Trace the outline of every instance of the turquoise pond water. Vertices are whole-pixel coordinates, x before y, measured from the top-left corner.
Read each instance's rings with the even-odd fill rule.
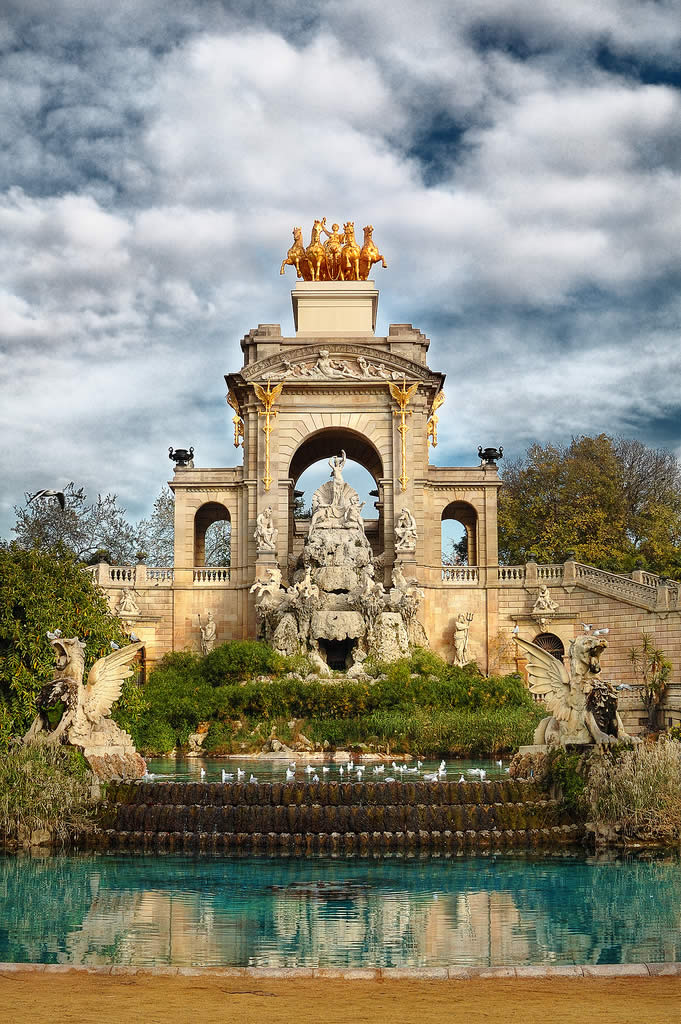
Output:
[[[226,858],[221,856],[88,854],[0,857],[0,961],[88,964],[219,966],[416,966],[631,963],[681,960],[681,872],[678,858],[600,860],[571,855],[349,859]]]

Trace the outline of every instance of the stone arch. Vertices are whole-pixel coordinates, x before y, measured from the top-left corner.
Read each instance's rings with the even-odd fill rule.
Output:
[[[461,524],[466,531],[467,543],[467,557],[468,565],[473,566],[478,565],[478,552],[479,548],[478,535],[478,513],[474,506],[467,502],[459,500],[451,501],[441,512],[441,523],[447,520],[454,520]]]
[[[299,444],[290,461],[289,476],[295,484],[304,471],[316,462],[345,450],[347,457],[363,466],[373,477],[377,483],[383,476],[383,460],[377,448],[364,434],[344,426],[330,426],[317,430],[310,434]]]
[[[226,506],[220,502],[210,501],[201,505],[196,511],[194,517],[194,558],[193,565],[199,567],[205,565],[205,548],[206,532],[211,525],[217,522],[225,521],[231,524],[231,518],[230,513]]]
[[[542,632],[534,638],[532,642],[560,661],[564,660],[565,650],[563,643],[557,635],[549,632]]]

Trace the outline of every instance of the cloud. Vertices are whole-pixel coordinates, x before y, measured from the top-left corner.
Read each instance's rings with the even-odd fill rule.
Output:
[[[194,444],[199,465],[235,463],[221,375],[242,363],[238,339],[259,321],[279,322],[291,334],[290,277],[277,275],[295,223],[308,228],[314,216],[372,224],[390,270],[377,272],[380,323],[412,322],[431,336],[430,364],[449,373],[449,415],[441,419],[437,461],[474,463],[478,443],[499,442],[516,451],[529,441],[606,430],[678,445],[678,193],[680,94],[673,77],[680,30],[671,4],[614,1],[535,5],[526,0],[482,0],[477,5],[335,2],[291,7],[280,3],[140,5],[33,1],[6,5],[0,23],[0,112],[11,141],[0,160],[0,369],[7,398],[0,421],[9,449],[3,527],[12,520],[8,508],[28,488],[73,478],[95,491],[117,490],[137,516],[145,514],[165,478],[168,445]]]

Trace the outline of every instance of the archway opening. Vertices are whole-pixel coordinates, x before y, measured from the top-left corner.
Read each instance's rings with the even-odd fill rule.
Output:
[[[231,521],[228,509],[219,502],[210,502],[201,506],[196,512],[194,520],[194,565],[198,567],[203,566],[215,566],[228,567],[231,563]]]
[[[476,510],[466,502],[455,501],[448,504],[441,514],[441,557],[443,565],[469,565],[473,566],[478,564],[477,519]]]
[[[330,640],[320,639],[318,642],[326,657],[326,661],[329,667],[333,671],[344,671],[352,665],[352,651],[356,643],[354,639],[346,638],[341,640]]]
[[[541,648],[558,660],[562,661],[565,653],[564,646],[559,637],[551,633],[545,632],[537,635],[534,640],[533,643]]]

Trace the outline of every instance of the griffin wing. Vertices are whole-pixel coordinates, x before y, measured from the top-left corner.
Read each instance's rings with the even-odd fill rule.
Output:
[[[144,645],[141,641],[124,647],[98,660],[90,670],[82,699],[84,711],[89,718],[102,717],[109,713],[113,704],[120,695],[124,680],[133,675],[130,663]]]
[[[550,712],[556,719],[565,721],[569,719],[571,710],[568,700],[570,693],[570,680],[565,666],[550,654],[535,644],[516,637],[516,644],[526,655],[528,662],[527,668],[530,684],[530,690],[543,698]]]

